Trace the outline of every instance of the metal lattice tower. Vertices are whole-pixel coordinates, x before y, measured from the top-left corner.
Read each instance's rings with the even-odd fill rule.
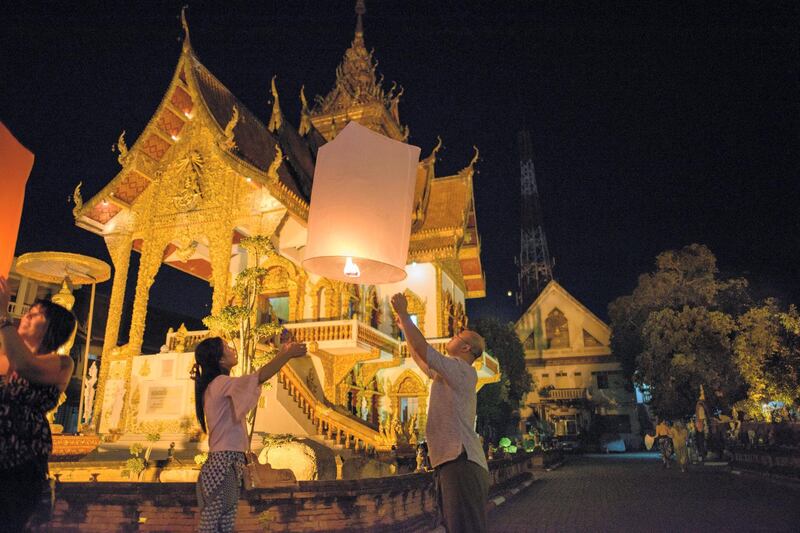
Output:
[[[521,209],[521,239],[520,254],[516,261],[519,267],[518,280],[518,291],[516,295],[517,305],[529,305],[532,301],[553,277],[553,264],[548,249],[544,228],[539,196],[535,176],[531,139],[528,131],[519,131],[518,140],[520,155]]]

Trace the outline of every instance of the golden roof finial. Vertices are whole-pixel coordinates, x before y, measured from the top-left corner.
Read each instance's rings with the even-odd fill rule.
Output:
[[[77,221],[77,219],[83,206],[83,202],[81,192],[82,182],[79,183],[74,190],[72,199],[74,203],[74,207],[72,211],[74,217]]]
[[[268,127],[269,131],[275,132],[281,128],[283,120],[279,102],[279,98],[276,86],[276,75],[273,75],[271,82],[271,91],[273,98],[273,106],[272,113]]]
[[[475,152],[473,157],[469,164],[470,169],[471,167],[472,169],[479,159],[479,150],[477,146],[473,145],[474,152]]]
[[[232,108],[232,115],[223,132],[223,138],[221,141],[221,146],[225,149],[230,151],[237,148],[234,138],[234,130],[239,120],[239,112],[238,107],[234,104]]]
[[[705,391],[704,392],[704,387],[701,383],[700,387],[700,391],[699,400],[706,400]]]
[[[469,164],[459,172],[459,175],[465,176],[469,178],[473,177],[474,171],[474,165],[478,162],[479,158],[479,151],[477,146],[473,146],[474,152],[475,152],[473,157]]]
[[[443,143],[441,136],[437,135],[437,144],[433,149],[431,153],[425,160],[427,162],[435,162],[437,153],[442,149]]]
[[[183,49],[185,53],[187,51],[191,48],[189,29],[186,17],[186,11],[189,5],[184,5],[181,9],[181,24],[184,31]]]
[[[300,89],[301,110],[300,123],[298,131],[300,135],[306,135],[310,131],[311,127],[310,113],[307,102],[304,92],[304,84]]]
[[[267,171],[267,174],[270,180],[278,182],[279,178],[278,170],[284,160],[284,156],[280,146],[276,141],[275,148],[275,154],[273,160],[270,165]]]
[[[119,164],[124,166],[126,159],[127,161],[129,151],[125,141],[125,130],[123,130],[117,141],[116,150],[119,152],[118,159]],[[116,151],[114,147],[112,147],[112,151]]]

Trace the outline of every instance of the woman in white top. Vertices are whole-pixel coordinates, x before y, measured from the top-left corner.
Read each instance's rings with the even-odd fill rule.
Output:
[[[261,392],[261,385],[279,371],[290,359],[306,355],[306,344],[292,343],[284,344],[274,358],[254,373],[239,377],[229,377],[230,370],[238,363],[237,352],[219,337],[213,337],[200,342],[195,351],[195,364],[192,370],[195,387],[196,414],[203,431],[209,434],[209,450],[208,459],[202,468],[197,485],[198,502],[201,512],[199,532],[233,532],[236,509],[241,487],[242,470],[249,445],[245,419],[248,412],[255,407]]]

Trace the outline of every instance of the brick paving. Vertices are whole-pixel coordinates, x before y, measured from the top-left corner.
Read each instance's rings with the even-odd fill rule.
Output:
[[[587,531],[595,532],[616,531],[743,531],[800,532],[800,484],[777,483],[757,476],[734,475],[728,467],[690,466],[689,472],[683,473],[675,468],[664,470],[655,454],[613,454],[570,457],[561,468],[550,472],[536,472],[537,480],[526,490],[491,512],[489,516],[490,532]]]

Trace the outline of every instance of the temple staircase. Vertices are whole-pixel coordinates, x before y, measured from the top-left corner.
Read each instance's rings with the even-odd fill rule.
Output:
[[[357,418],[337,411],[325,400],[318,398],[290,364],[282,366],[277,376],[277,386],[271,401],[267,401],[265,412],[267,416],[278,416],[277,410],[282,409],[284,414],[290,417],[295,426],[287,431],[285,425],[276,431],[267,424],[265,429],[269,432],[286,432],[294,434],[301,433],[333,450],[344,458],[353,455],[367,455],[390,451],[395,443],[393,440]]]

